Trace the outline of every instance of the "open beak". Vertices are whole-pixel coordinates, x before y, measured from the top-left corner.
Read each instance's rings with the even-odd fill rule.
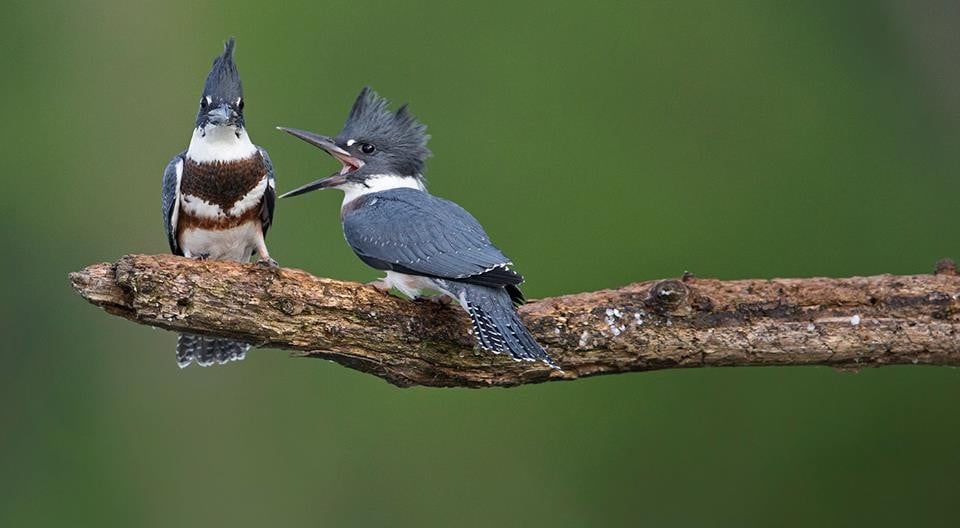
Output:
[[[340,162],[342,166],[340,170],[332,175],[305,185],[281,195],[281,198],[295,196],[319,189],[334,188],[347,183],[347,175],[363,167],[364,162],[352,156],[346,151],[337,145],[332,138],[301,130],[282,127],[276,129],[283,131],[322,149]]]

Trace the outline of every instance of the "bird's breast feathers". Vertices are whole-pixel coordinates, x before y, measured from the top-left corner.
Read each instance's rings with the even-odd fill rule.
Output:
[[[238,220],[259,210],[263,197],[269,183],[268,170],[261,156],[257,153],[245,159],[227,162],[199,163],[189,158],[185,160],[180,184],[181,204],[181,214],[208,223],[234,224]]]

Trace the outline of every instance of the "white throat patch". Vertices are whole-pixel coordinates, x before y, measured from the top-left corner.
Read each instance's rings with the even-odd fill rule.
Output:
[[[189,146],[186,155],[189,159],[199,163],[239,161],[248,158],[257,152],[256,146],[252,144],[245,129],[241,129],[238,137],[235,127],[229,126],[218,126],[208,125],[203,129],[195,129]]]
[[[399,188],[409,188],[423,191],[427,190],[420,179],[412,176],[402,176],[394,174],[380,174],[378,175],[371,175],[367,180],[367,185],[352,182],[337,187],[345,192],[342,207],[359,197],[369,194]]]

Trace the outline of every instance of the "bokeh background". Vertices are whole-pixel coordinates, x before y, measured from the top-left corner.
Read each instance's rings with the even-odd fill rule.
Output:
[[[955,2],[551,2],[397,2],[166,2],[163,8],[125,1],[45,2],[6,1],[0,19],[0,147],[3,151],[0,406],[0,526],[933,526],[955,524],[960,468],[960,372],[948,368],[895,367],[844,374],[827,368],[714,369],[624,375],[503,390],[402,389],[332,364],[265,349],[224,368],[176,368],[173,335],[109,317],[72,294],[66,273],[131,252],[167,252],[158,210],[162,167],[188,143],[204,76],[227,36],[236,35],[251,137],[271,152],[282,191],[331,172],[336,164],[322,153],[272,129],[278,124],[336,133],[360,87],[368,83],[397,103],[408,102],[431,131],[430,189],[471,209],[525,274],[530,298],[590,290],[690,272],[724,278],[929,273],[940,256],[960,257],[957,223],[960,194],[960,10]],[[281,202],[268,243],[279,262],[325,276],[366,281],[376,278],[344,246],[338,220],[339,192]]]

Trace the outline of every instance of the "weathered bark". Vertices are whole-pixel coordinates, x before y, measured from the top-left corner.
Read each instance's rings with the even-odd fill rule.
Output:
[[[298,350],[302,355],[327,359],[381,377],[398,386],[506,386],[554,380],[569,380],[592,375],[684,367],[731,366],[824,365],[845,369],[898,364],[960,365],[960,280],[952,263],[944,260],[933,275],[719,281],[692,277],[637,283],[618,289],[561,296],[528,303],[520,309],[524,322],[563,368],[557,371],[538,363],[523,363],[474,349],[468,318],[457,307],[396,298],[365,285],[315,277],[303,271],[163,256],[132,255],[114,263],[96,264],[70,275],[73,286],[81,296],[110,313],[143,324],[173,330],[235,338],[268,347]]]

